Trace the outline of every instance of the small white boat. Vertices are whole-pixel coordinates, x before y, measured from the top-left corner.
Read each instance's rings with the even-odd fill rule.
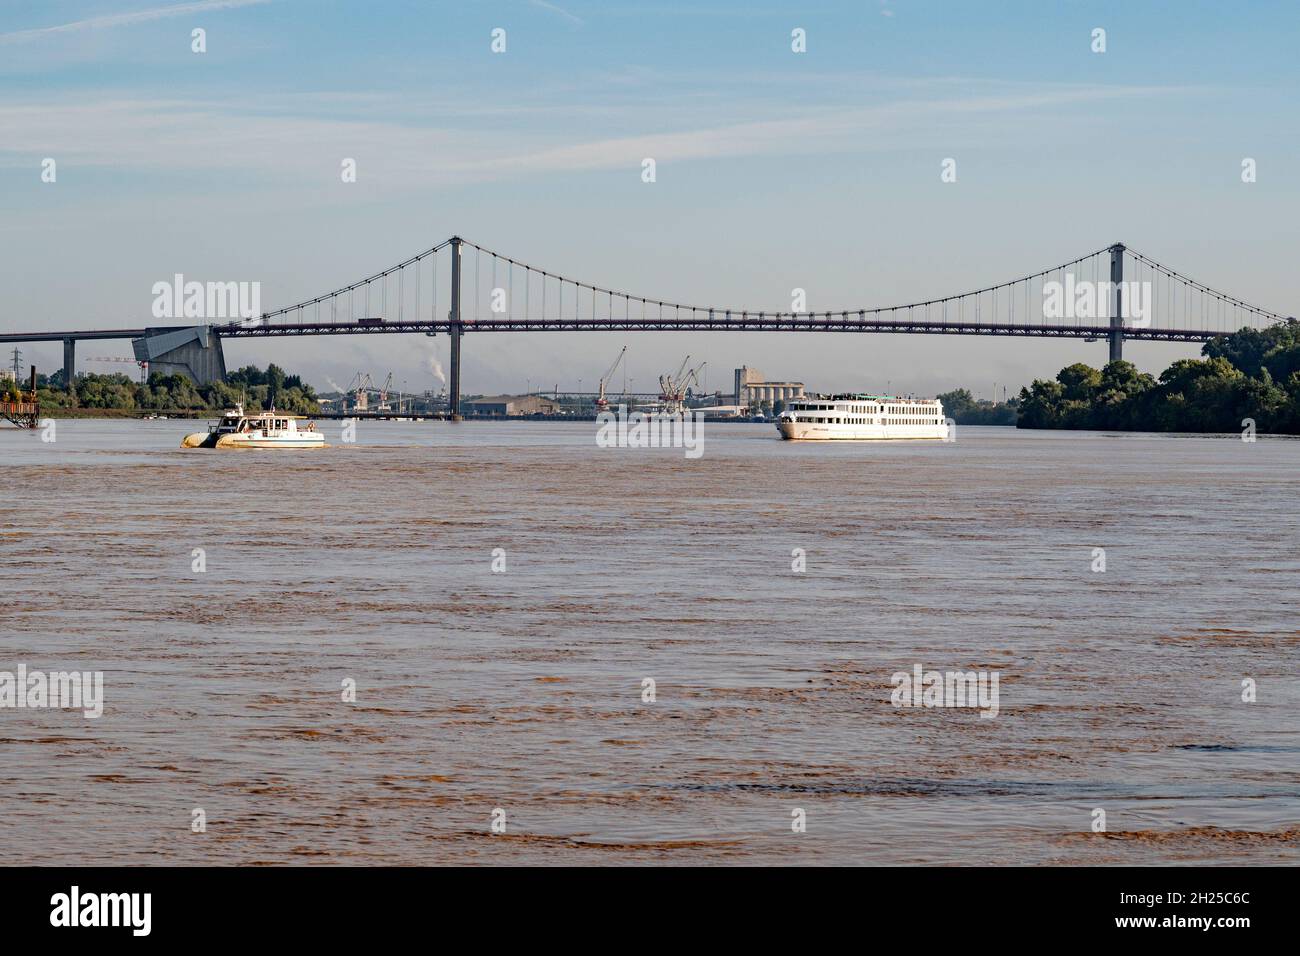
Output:
[[[291,415],[274,410],[247,415],[240,404],[226,411],[219,422],[206,432],[198,432],[185,436],[181,444],[182,448],[211,448],[228,449],[251,448],[326,448],[323,433],[316,431],[314,423],[308,421],[301,429],[298,423],[305,420],[304,416]]]

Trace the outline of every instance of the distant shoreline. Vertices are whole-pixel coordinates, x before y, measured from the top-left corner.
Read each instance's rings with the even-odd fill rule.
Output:
[[[169,419],[219,418],[221,413],[210,410],[190,410],[186,409],[166,410],[136,409],[70,408],[42,408],[41,418],[62,419],[145,419],[164,416]]]
[[[42,411],[41,417],[55,419],[105,419],[120,420],[179,419],[184,420],[217,419],[221,417],[221,411],[180,409],[171,410],[109,409],[91,408],[54,408]],[[306,418],[317,420],[340,420],[355,419],[367,421],[444,421],[447,417],[443,413],[429,414],[379,415],[323,412],[305,414]],[[562,415],[500,415],[464,416],[462,420],[475,422],[508,421],[573,421],[596,422],[596,416],[589,414],[566,414]],[[756,422],[744,417],[713,417],[705,420],[717,423],[772,425],[772,420]]]

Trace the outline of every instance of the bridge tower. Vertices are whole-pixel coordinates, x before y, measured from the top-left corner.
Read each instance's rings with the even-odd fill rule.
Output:
[[[1113,297],[1110,320],[1109,347],[1109,361],[1113,362],[1122,360],[1123,336],[1123,258],[1125,247],[1121,242],[1110,246],[1110,276]]]
[[[454,236],[450,239],[451,253],[451,283],[449,323],[450,347],[449,351],[450,371],[450,379],[448,401],[448,416],[453,420],[460,420],[460,341],[462,332],[461,319],[461,263],[462,241],[460,237]]]
[[[70,393],[75,390],[75,363],[76,339],[68,337],[63,339],[63,351],[64,355],[63,374],[65,390]]]

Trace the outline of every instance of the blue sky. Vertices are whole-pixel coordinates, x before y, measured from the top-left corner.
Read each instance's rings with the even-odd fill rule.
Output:
[[[6,330],[145,324],[155,282],[181,271],[191,278],[260,281],[265,308],[301,300],[380,269],[455,232],[558,272],[660,298],[787,309],[792,287],[807,288],[810,308],[855,308],[944,295],[1040,269],[1119,240],[1206,282],[1280,312],[1297,311],[1293,264],[1300,252],[1296,179],[1299,6],[1293,3],[888,2],[375,2],[103,0],[65,3],[9,0],[0,7],[0,264]],[[1104,362],[1104,344],[945,337],[643,334],[469,336],[464,349],[467,391],[512,390],[543,378],[588,387],[625,343],[634,377],[647,383],[689,353],[707,361],[716,387],[741,363],[825,389],[893,387],[921,392],[1023,384],[1073,361]],[[323,386],[363,370],[423,388],[433,384],[427,358],[446,341],[363,338],[228,343],[228,364],[278,362]],[[1133,343],[1125,355],[1152,371],[1195,348]],[[340,158],[357,158],[358,182],[340,182]],[[939,162],[957,158],[958,183],[940,183]],[[657,158],[657,183],[640,182],[641,157]],[[1240,183],[1240,161],[1257,159],[1259,182]],[[33,346],[28,357],[54,368],[58,350]],[[42,158],[58,160],[58,183],[40,182]],[[807,54],[790,52],[792,28],[807,30]],[[490,31],[507,30],[507,53],[490,53]],[[190,52],[192,28],[207,30],[207,53]],[[1090,51],[1092,28],[1107,29],[1107,52]]]

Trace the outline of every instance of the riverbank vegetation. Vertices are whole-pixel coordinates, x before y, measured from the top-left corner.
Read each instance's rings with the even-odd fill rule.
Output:
[[[1062,370],[1053,381],[1037,380],[1020,392],[1018,427],[1177,432],[1238,432],[1247,426],[1243,420],[1251,419],[1260,433],[1300,434],[1300,323],[1293,319],[1263,330],[1246,329],[1205,343],[1202,359],[1184,359],[1173,363],[1157,377],[1141,372],[1129,361],[1111,362],[1100,370],[1079,362]]]
[[[275,408],[293,414],[318,414],[320,409],[314,389],[297,375],[290,375],[273,363],[264,370],[250,365],[228,374],[226,382],[199,386],[184,375],[152,373],[147,382],[141,383],[123,374],[78,374],[72,393],[64,389],[61,372],[50,376],[38,376],[38,398],[43,411],[101,410],[105,413],[117,412],[124,414],[217,412],[241,402],[249,412]]]
[[[1013,426],[1017,421],[1017,399],[1001,402],[975,399],[969,390],[960,388],[937,396],[942,405],[945,417],[951,417],[957,425],[990,425]]]

